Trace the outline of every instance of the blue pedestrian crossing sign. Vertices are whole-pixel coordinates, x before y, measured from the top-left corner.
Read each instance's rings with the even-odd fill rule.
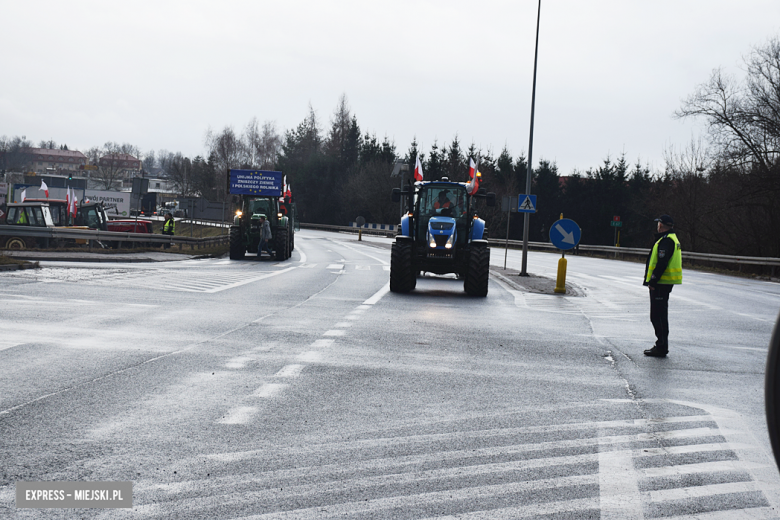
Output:
[[[526,195],[522,194],[518,196],[518,212],[531,213],[536,213],[536,195]]]
[[[574,248],[579,243],[581,236],[581,231],[578,225],[571,219],[560,219],[553,224],[550,229],[550,239],[554,246],[562,250],[566,250]]]

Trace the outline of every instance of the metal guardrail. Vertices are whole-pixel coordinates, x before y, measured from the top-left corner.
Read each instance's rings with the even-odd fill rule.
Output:
[[[683,260],[689,260],[740,265],[757,265],[771,267],[780,267],[780,258],[764,257],[736,256],[682,251]],[[651,250],[647,248],[629,248],[610,246],[588,245],[578,245],[575,249],[567,251],[568,254],[578,254],[582,252],[588,252],[608,254],[619,256],[629,255],[646,258]],[[529,242],[529,248],[556,251],[561,251],[549,243]],[[503,248],[507,241],[498,239],[492,239],[488,241],[491,246]],[[522,241],[508,240],[508,247],[515,249],[522,249]]]
[[[0,225],[0,236],[7,236],[30,237],[38,239],[57,240],[85,240],[90,241],[90,247],[92,241],[112,243],[117,242],[139,242],[164,245],[178,245],[180,249],[185,245],[190,245],[191,249],[201,248],[207,246],[229,242],[229,235],[199,238],[176,235],[172,236],[144,233],[119,232],[84,229],[63,228],[31,227]]]
[[[174,236],[151,234],[63,228],[41,228],[0,225],[0,236],[21,236],[38,238],[83,240],[107,242],[138,242],[177,245],[181,248],[188,243],[192,249],[229,242],[229,234],[213,237],[198,238],[179,235]],[[690,252],[683,250],[683,260],[738,265],[751,265],[771,267],[773,274],[775,268],[780,266],[780,258],[739,256]],[[567,253],[576,255],[583,252],[613,255],[617,258],[633,256],[645,259],[651,250],[646,248],[630,248],[581,244]],[[356,234],[362,229],[363,234],[393,238],[397,231],[369,229],[322,224],[300,223],[301,228]],[[514,249],[522,249],[522,241],[497,239],[488,239],[489,244],[494,247],[503,248],[505,244]],[[550,243],[538,242],[529,242],[529,249],[559,252],[557,248]],[[228,227],[229,224],[216,221],[200,221],[204,224],[208,222],[218,227]],[[185,222],[189,224],[189,219],[180,219],[177,223]]]
[[[737,265],[753,265],[769,267],[773,269],[780,266],[780,258],[764,257],[736,256],[690,252],[683,250],[683,259],[689,261],[698,261]],[[580,244],[575,249],[567,252],[568,254],[597,253],[612,255],[616,257],[634,256],[645,259],[651,250],[647,248],[630,248],[610,246],[588,245]],[[313,224],[306,224],[302,223],[301,228],[357,234],[359,228],[344,226]],[[522,249],[522,241],[497,239],[488,239],[490,246],[503,248],[505,244],[514,249]],[[560,252],[553,244],[542,242],[529,242],[529,249]],[[363,229],[363,234],[367,234],[390,237],[395,236],[395,231]]]

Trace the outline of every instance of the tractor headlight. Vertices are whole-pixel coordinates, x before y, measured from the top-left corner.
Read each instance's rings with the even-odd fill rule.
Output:
[[[241,217],[242,216],[242,212],[241,210],[237,210],[235,214],[236,214],[237,217]]]
[[[450,249],[454,246],[455,238],[455,232],[453,232],[450,236],[445,244],[445,249]]]
[[[277,215],[278,219],[280,219],[284,216],[283,215],[282,213],[278,213]]]
[[[429,245],[431,248],[435,248],[436,247],[436,243],[433,234],[432,236],[430,232],[428,232],[427,237]]]

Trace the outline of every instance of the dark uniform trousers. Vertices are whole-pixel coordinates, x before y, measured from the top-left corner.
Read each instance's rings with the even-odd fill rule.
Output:
[[[668,351],[668,337],[669,333],[668,314],[668,306],[669,296],[674,285],[668,284],[657,284],[654,290],[649,291],[651,300],[650,311],[650,319],[655,331],[657,339],[655,346],[658,350],[664,351]]]

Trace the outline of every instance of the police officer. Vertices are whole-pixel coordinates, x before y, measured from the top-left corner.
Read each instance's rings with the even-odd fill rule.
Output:
[[[656,219],[657,227],[656,241],[647,259],[644,281],[644,285],[649,287],[651,304],[650,309],[650,317],[657,339],[653,347],[644,351],[645,356],[658,357],[666,357],[668,350],[668,336],[669,332],[668,317],[668,302],[670,294],[674,285],[682,283],[682,260],[680,243],[674,231],[674,221],[670,215],[662,215]]]
[[[162,230],[162,234],[167,235],[175,235],[175,222],[171,213],[169,211],[165,216],[166,219],[163,225]]]

